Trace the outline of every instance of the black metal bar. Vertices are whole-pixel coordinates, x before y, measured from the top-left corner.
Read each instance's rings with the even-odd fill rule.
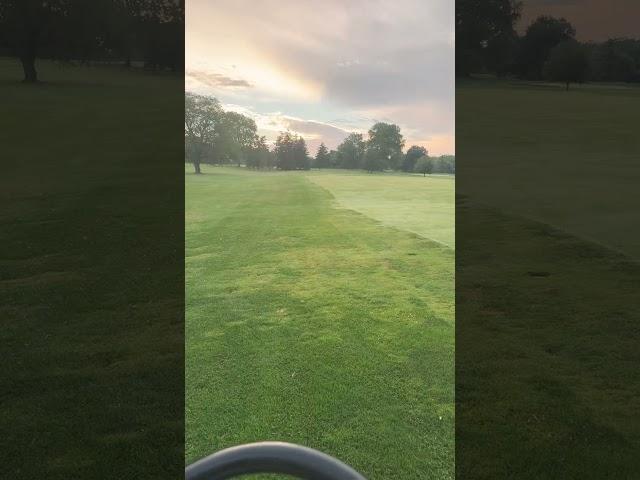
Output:
[[[306,480],[366,480],[363,476],[347,465],[328,455],[313,449],[283,442],[260,442],[228,448],[213,454],[192,464],[185,469],[185,480],[223,480],[250,473],[268,473],[287,474]]]

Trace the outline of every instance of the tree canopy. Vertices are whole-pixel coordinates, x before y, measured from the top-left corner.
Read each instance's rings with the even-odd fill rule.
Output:
[[[415,167],[414,166],[415,171],[421,173],[425,176],[432,173],[434,169],[434,160],[429,157],[425,155],[417,159]]]
[[[321,143],[318,149],[315,157],[314,166],[316,168],[330,168],[330,160],[329,152],[327,148],[324,143]]]
[[[488,60],[496,60],[499,55],[506,56],[509,47],[515,36],[514,26],[516,21],[520,17],[521,3],[515,0],[457,0],[455,17],[456,29],[456,73],[461,76],[465,76],[475,71],[482,70]],[[487,50],[493,52],[492,56],[486,57]]]
[[[550,80],[562,82],[566,84],[566,89],[569,90],[570,83],[581,82],[585,81],[589,66],[587,56],[583,46],[577,42],[570,40],[561,43],[554,47],[551,51],[544,67],[544,76]]]
[[[218,100],[210,97],[186,93],[185,96],[185,147],[187,156],[191,159],[196,173],[200,175],[201,171],[200,164],[205,149],[215,146],[224,113]]]
[[[340,168],[351,169],[357,169],[362,167],[366,148],[366,144],[363,138],[363,135],[358,133],[350,133],[337,148],[337,163]]]
[[[402,165],[402,170],[406,172],[413,172],[416,163],[418,159],[424,156],[429,155],[425,147],[419,146],[414,145],[409,148],[404,157]]]
[[[307,170],[311,167],[305,140],[298,135],[287,131],[288,132],[281,132],[276,141],[274,150],[275,162],[276,167],[281,170]]]
[[[521,43],[518,63],[517,67],[521,75],[529,79],[539,79],[543,78],[543,70],[544,64],[550,53],[553,48],[560,43],[574,38],[576,33],[575,28],[564,18],[557,19],[549,16],[541,16],[534,21],[527,29],[525,34],[522,39]]]
[[[404,146],[404,140],[400,131],[400,127],[394,124],[380,122],[375,124],[368,132],[369,137],[366,146],[365,162],[364,166],[367,171],[377,171],[389,168],[396,169],[400,166],[402,159],[402,150]]]
[[[483,74],[510,75],[529,80],[551,79],[550,71],[546,66],[555,47],[576,38],[576,28],[564,18],[556,18],[546,15],[538,16],[520,36],[514,29],[515,22],[520,16],[521,2],[513,0],[457,0],[456,5],[456,75],[467,76],[474,73]],[[582,76],[584,80],[620,82],[640,82],[640,39],[626,38],[612,38],[601,43],[593,42],[581,43],[589,66]],[[553,71],[558,72],[558,59],[556,54]],[[574,52],[578,49],[574,46],[561,49],[567,51],[571,48]],[[578,57],[572,54],[574,60]],[[575,65],[570,68],[575,71]]]

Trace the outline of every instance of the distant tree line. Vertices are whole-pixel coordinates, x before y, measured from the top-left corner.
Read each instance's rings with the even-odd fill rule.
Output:
[[[337,148],[329,151],[322,142],[311,165],[315,168],[364,169],[370,172],[388,170],[422,173],[424,175],[434,173],[455,174],[455,155],[445,155],[437,157],[430,157],[426,149],[421,146],[412,146],[403,154],[404,141],[397,125],[376,123],[368,133],[368,139],[365,140],[362,134],[354,133],[349,134]]]
[[[38,82],[36,59],[52,59],[85,64],[95,61],[118,62],[129,68],[135,62],[141,62],[146,69],[179,71],[183,69],[184,59],[184,0],[0,0],[0,53],[17,57],[22,63],[25,82]]]
[[[583,43],[576,40],[576,30],[566,19],[541,16],[531,23],[522,35],[518,35],[514,27],[520,16],[521,2],[513,0],[457,0],[456,5],[456,71],[458,75],[467,76],[473,73],[488,73],[504,76],[508,75],[527,80],[547,80],[564,82],[568,89],[570,83],[587,81],[640,82],[640,40],[621,38],[598,43],[591,42]]]
[[[398,125],[377,122],[369,131],[366,140],[361,133],[350,133],[337,148],[330,151],[321,143],[314,158],[310,157],[304,138],[292,132],[281,132],[270,150],[265,137],[258,135],[256,122],[249,117],[236,112],[224,110],[216,98],[186,92],[185,97],[185,160],[193,164],[196,173],[201,173],[201,164],[224,165],[242,165],[254,169],[307,170],[313,168],[363,169],[370,172],[388,170],[394,170],[427,174],[436,173],[455,174],[455,156],[430,157],[425,147],[413,146],[403,153],[405,142]]]

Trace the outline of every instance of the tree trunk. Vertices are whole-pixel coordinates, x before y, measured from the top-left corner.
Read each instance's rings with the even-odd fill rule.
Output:
[[[194,160],[193,165],[194,165],[195,173],[197,174],[201,174],[200,162],[199,158],[198,160]]]
[[[26,53],[21,56],[21,60],[23,68],[24,74],[24,78],[23,82],[28,83],[34,83],[38,81],[36,68],[35,67],[35,54]]]

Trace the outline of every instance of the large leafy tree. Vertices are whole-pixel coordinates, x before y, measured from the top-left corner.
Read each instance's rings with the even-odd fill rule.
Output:
[[[406,172],[413,172],[416,162],[419,158],[423,156],[427,156],[428,153],[425,147],[413,145],[409,148],[404,157],[402,165],[402,170]]]
[[[455,174],[455,156],[451,155],[444,155],[439,157],[435,160],[434,171],[441,173],[451,174]]]
[[[272,154],[269,150],[265,136],[256,136],[254,143],[247,155],[246,164],[248,168],[263,169],[270,169],[272,166]]]
[[[560,43],[574,38],[576,32],[574,28],[568,21],[563,18],[558,19],[548,16],[540,16],[529,26],[521,40],[520,49],[517,62],[517,68],[521,76],[529,79],[536,80],[542,79],[543,75],[543,67],[552,49]]]
[[[328,150],[324,143],[321,143],[317,151],[315,158],[314,164],[315,168],[330,168],[330,158]]]
[[[248,153],[254,145],[257,132],[257,127],[254,120],[236,112],[225,112],[218,127],[220,148],[219,155],[222,155],[231,160],[235,160],[240,165],[246,158]]]
[[[421,173],[425,176],[432,173],[434,169],[434,160],[429,157],[425,155],[418,159],[414,168],[415,171]]]
[[[456,27],[456,74],[460,76],[467,76],[475,70],[482,70],[488,68],[502,68],[508,61],[513,48],[515,38],[514,25],[520,15],[521,3],[515,0],[457,0],[455,17]]]
[[[281,132],[276,141],[274,151],[276,166],[282,170],[306,170],[310,168],[310,163],[305,140],[296,134],[288,132]]]
[[[366,146],[363,135],[359,133],[350,133],[337,148],[337,153],[338,163],[341,168],[350,169],[357,169],[362,167]]]
[[[404,140],[400,131],[400,127],[394,124],[379,122],[374,125],[368,132],[369,138],[367,144],[367,152],[365,158],[366,167],[367,171],[383,170],[386,168],[396,169],[400,166],[402,159],[402,152],[404,145]]]
[[[202,172],[200,166],[203,154],[207,148],[215,145],[217,134],[217,130],[220,126],[224,115],[223,111],[218,100],[210,97],[186,93],[185,96],[185,147],[188,158],[192,161],[196,175]]]
[[[570,40],[561,43],[554,47],[551,51],[548,59],[544,67],[544,74],[547,79],[554,81],[559,81],[566,84],[566,90],[569,90],[570,83],[580,82],[585,81],[589,66],[588,59],[584,47],[578,42],[574,40]]]
[[[596,46],[592,52],[590,76],[595,80],[602,81],[633,81],[640,78],[640,41],[627,39],[610,39],[602,44]]]

